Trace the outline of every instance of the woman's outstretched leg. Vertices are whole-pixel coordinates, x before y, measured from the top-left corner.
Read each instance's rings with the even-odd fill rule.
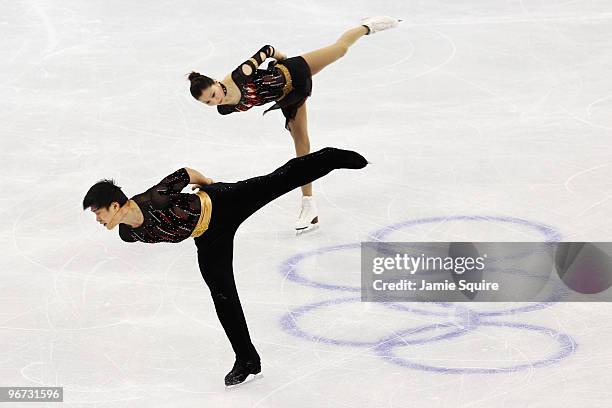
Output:
[[[352,28],[341,35],[336,42],[326,47],[301,55],[307,63],[311,71],[311,75],[315,75],[327,66],[331,64],[345,55],[350,47],[360,38],[364,35],[372,34],[381,31],[391,28],[396,27],[400,20],[387,16],[378,16],[362,20],[362,25]]]
[[[334,62],[345,55],[350,47],[361,37],[369,32],[365,26],[359,26],[351,29],[342,34],[335,43],[323,48],[303,54],[302,56],[307,63],[313,76],[319,72],[328,65]]]

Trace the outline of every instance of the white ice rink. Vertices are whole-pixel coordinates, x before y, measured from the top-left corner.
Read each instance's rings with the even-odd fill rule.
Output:
[[[514,304],[457,304],[455,308],[413,303],[395,307],[357,302],[359,281],[359,242],[374,239],[402,241],[534,241],[554,238],[570,241],[610,241],[612,229],[612,4],[609,0],[285,1],[228,1],[0,0],[0,237],[3,261],[0,276],[0,386],[64,386],[66,407],[294,407],[298,408],[425,407],[609,407],[612,400],[612,306],[604,303]],[[361,39],[345,57],[316,76],[308,110],[312,149],[334,146],[358,150],[374,164],[362,171],[337,171],[314,185],[322,228],[297,238],[291,229],[300,209],[297,190],[261,210],[240,228],[235,245],[236,278],[253,340],[262,357],[264,378],[227,393],[222,379],[233,363],[233,354],[214,312],[209,294],[198,269],[192,239],[179,244],[125,244],[80,208],[85,191],[98,179],[112,176],[129,196],[139,193],[179,167],[192,166],[217,180],[234,181],[270,171],[293,156],[293,145],[280,111],[262,116],[262,107],[224,117],[191,98],[185,74],[194,69],[219,79],[268,42],[292,57],[328,44],[366,15],[389,14],[405,19],[399,28]],[[476,327],[461,327],[469,314],[476,317]]]

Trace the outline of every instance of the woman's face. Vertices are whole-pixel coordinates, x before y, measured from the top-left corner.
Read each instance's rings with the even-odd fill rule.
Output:
[[[220,105],[222,102],[224,97],[224,93],[221,86],[217,81],[213,85],[202,91],[202,93],[198,100],[203,103],[207,105],[212,106]]]

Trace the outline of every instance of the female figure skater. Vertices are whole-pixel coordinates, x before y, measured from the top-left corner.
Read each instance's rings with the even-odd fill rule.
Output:
[[[218,317],[232,346],[236,356],[235,364],[225,378],[225,385],[229,387],[243,382],[251,375],[258,375],[261,371],[260,358],[251,340],[235,284],[232,265],[234,236],[241,223],[263,206],[291,190],[320,178],[337,168],[360,169],[367,165],[366,158],[355,152],[328,147],[311,154],[292,159],[270,174],[233,183],[214,182],[197,171],[187,168],[179,169],[148,190],[129,199],[112,181],[102,180],[91,187],[83,200],[83,209],[90,208],[96,215],[96,220],[110,230],[119,224],[119,237],[127,242],[139,241],[148,243],[165,242],[176,243],[193,236],[198,252],[198,262],[201,273],[210,290]],[[200,188],[196,194],[180,193],[189,184],[194,184],[193,189]]]
[[[386,16],[363,19],[362,25],[348,30],[332,45],[296,57],[288,58],[278,50],[269,45],[264,46],[254,55],[221,81],[215,80],[193,71],[188,77],[191,83],[190,90],[193,97],[204,104],[217,107],[218,112],[223,115],[248,110],[253,107],[272,102],[276,103],[263,113],[280,108],[286,119],[285,128],[289,130],[293,139],[297,158],[310,152],[310,143],[307,128],[307,117],[305,100],[310,96],[312,87],[311,77],[346,54],[348,48],[364,35],[371,34],[397,26],[399,20]],[[295,226],[296,231],[304,230],[318,223],[318,213],[312,197],[312,184],[302,185],[302,208]],[[268,58],[275,58],[279,63],[271,63],[266,70],[258,70],[259,65]]]

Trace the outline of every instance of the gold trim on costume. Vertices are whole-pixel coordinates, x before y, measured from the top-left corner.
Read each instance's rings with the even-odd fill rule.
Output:
[[[212,203],[210,198],[207,193],[199,190],[196,194],[200,198],[201,210],[200,216],[196,225],[192,232],[191,237],[199,237],[208,229],[211,217],[212,211]]]
[[[293,90],[292,81],[291,75],[287,67],[279,63],[276,66],[283,74],[285,78],[285,84],[283,87],[283,93],[281,97],[276,101],[279,101],[283,99],[283,98]]]

